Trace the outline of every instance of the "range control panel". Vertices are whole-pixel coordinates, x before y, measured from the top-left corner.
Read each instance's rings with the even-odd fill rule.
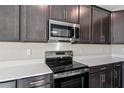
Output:
[[[45,53],[45,57],[48,58],[61,57],[73,57],[73,52],[71,51],[49,51]]]

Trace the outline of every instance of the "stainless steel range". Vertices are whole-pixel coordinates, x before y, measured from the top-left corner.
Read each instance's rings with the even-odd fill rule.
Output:
[[[54,87],[57,88],[82,88],[82,87],[86,88],[90,85],[88,84],[89,82],[89,70],[88,66],[77,62],[73,61],[73,52],[71,51],[48,51],[45,56],[46,58],[46,64],[50,67],[54,74],[53,73],[54,83]]]

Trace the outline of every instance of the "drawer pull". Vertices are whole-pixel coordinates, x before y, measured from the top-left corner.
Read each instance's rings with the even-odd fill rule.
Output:
[[[104,67],[102,68],[100,68],[100,70],[104,70],[108,68]]]
[[[114,65],[117,67],[121,66],[119,63],[118,65]]]
[[[45,83],[44,82],[44,80],[39,80],[41,81],[30,82],[30,85],[39,84]]]

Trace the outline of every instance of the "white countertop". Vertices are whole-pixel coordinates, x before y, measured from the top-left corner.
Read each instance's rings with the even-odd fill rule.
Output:
[[[48,73],[52,73],[52,71],[50,69],[45,63],[43,59],[34,59],[32,60],[22,60],[10,61],[6,61],[0,62],[0,82],[12,80],[24,78],[29,77],[40,75],[46,74]]]
[[[74,57],[73,60],[84,64],[88,65],[89,67],[94,66],[106,64],[113,63],[121,61],[124,61],[124,58],[120,57],[113,56],[115,57],[109,56],[90,56],[92,57],[88,56],[76,56],[78,57]]]
[[[24,78],[29,77],[40,75],[46,74],[48,73],[52,73],[51,69],[45,64],[44,59],[33,59],[29,60],[22,60],[6,61],[0,61],[0,82],[2,82],[12,80]],[[77,56],[73,58],[73,60],[87,65],[90,66],[95,66],[99,65],[112,63],[122,61],[124,61],[124,57],[118,56]]]

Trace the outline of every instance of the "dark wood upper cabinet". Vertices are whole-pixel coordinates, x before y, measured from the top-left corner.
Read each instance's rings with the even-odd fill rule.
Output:
[[[19,6],[17,5],[0,5],[0,40],[7,41],[15,41],[19,40]]]
[[[103,10],[102,17],[102,28],[103,36],[105,36],[105,43],[108,43],[106,44],[111,43],[111,16],[110,12],[104,11]]]
[[[102,44],[106,43],[110,43],[110,12],[106,11],[96,7],[93,7],[92,14],[92,43],[99,43],[97,44],[104,43]]]
[[[80,42],[83,43],[90,43],[91,41],[91,6],[87,6],[81,5],[79,8],[79,16],[80,30]]]
[[[77,5],[66,5],[64,6],[65,10],[65,14],[66,12],[65,17],[66,21],[73,23],[78,23],[79,10]]]
[[[50,5],[50,19],[52,19],[57,20],[70,22],[74,23],[78,23],[78,5]]]
[[[63,21],[65,21],[65,13],[64,6],[62,5],[50,5],[50,19],[58,20]]]
[[[111,16],[111,25],[112,39],[112,43],[117,44],[124,44],[124,11],[119,11],[117,12],[113,12]]]
[[[112,33],[112,43],[124,43],[124,36],[123,38],[124,32],[124,25],[123,27],[124,21],[124,12],[113,12],[111,17],[111,13],[103,9],[93,6],[79,5],[81,6],[75,5],[24,5],[20,6],[16,5],[17,6],[11,5],[3,5],[1,6],[0,7],[0,23],[1,21],[0,30],[0,40],[11,41],[15,41],[19,40],[24,41],[41,41],[39,42],[45,41],[45,43],[48,39],[48,25],[49,19],[51,19],[63,21],[80,24],[80,42],[85,43],[101,44],[101,43],[105,44],[110,43],[111,39],[110,25],[110,16],[112,20],[111,22],[113,24],[111,25]],[[19,31],[20,29],[20,33]]]
[[[48,39],[47,40],[48,36],[47,37],[48,30],[47,32],[48,26],[48,12],[49,14],[48,10],[48,6],[46,5],[28,5],[26,6],[21,6],[21,40],[26,41],[47,41]]]

